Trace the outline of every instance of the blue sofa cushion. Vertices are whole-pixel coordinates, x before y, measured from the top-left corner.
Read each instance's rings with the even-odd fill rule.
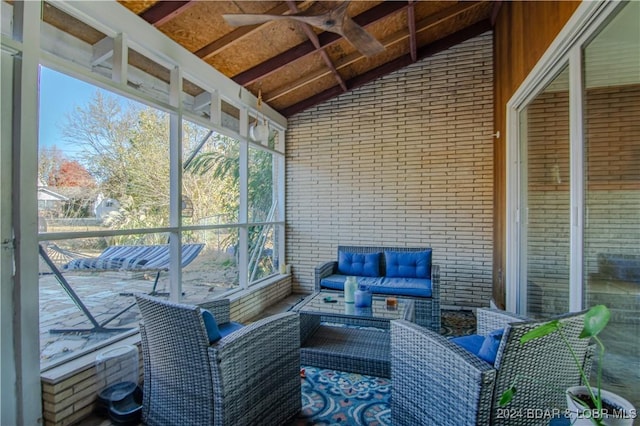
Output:
[[[338,274],[334,274],[321,279],[321,287],[336,290],[344,290],[344,285],[347,275]],[[359,286],[372,286],[377,285],[382,281],[382,277],[367,277],[357,276],[357,282]]]
[[[211,344],[221,339],[221,335],[216,321],[213,315],[209,310],[203,309],[202,312],[202,316],[205,326],[210,345]]]
[[[477,355],[485,340],[484,336],[474,334],[472,335],[464,336],[452,338],[450,340],[457,345],[475,355]]]
[[[432,283],[430,279],[416,278],[392,278],[386,277],[382,279],[379,288],[374,287],[370,289],[374,292],[402,296],[427,297],[432,297],[432,291],[431,287]]]
[[[230,334],[244,327],[244,325],[240,323],[232,321],[224,324],[219,325],[219,329],[221,337],[225,337]]]
[[[395,277],[406,278],[420,278],[431,279],[431,267],[432,249],[416,252],[403,252],[385,251],[386,271],[386,276],[391,278]]]
[[[338,272],[343,275],[361,276],[370,277],[376,277],[380,276],[380,257],[381,253],[369,253],[365,254],[361,253],[353,253],[340,251],[338,257]]]
[[[478,352],[478,356],[488,362],[494,365],[498,350],[504,331],[504,329],[499,329],[491,332],[485,337],[482,346]]]
[[[408,278],[369,277],[368,277],[357,277],[358,285],[367,287],[373,294],[381,294],[401,296],[428,297],[432,295],[430,279]],[[346,275],[334,274],[321,279],[321,287],[336,290],[343,290]]]
[[[493,365],[495,361],[504,330],[502,329],[491,331],[486,337],[473,334],[475,335],[464,336],[452,338],[451,341],[461,347],[482,359]]]

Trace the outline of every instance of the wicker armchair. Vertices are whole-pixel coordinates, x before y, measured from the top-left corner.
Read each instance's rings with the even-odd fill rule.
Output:
[[[394,425],[547,425],[552,414],[563,414],[566,403],[563,390],[573,385],[581,384],[580,374],[568,349],[556,333],[521,345],[519,340],[525,333],[546,321],[531,321],[497,310],[479,309],[477,313],[477,334],[485,336],[494,329],[505,328],[494,366],[479,358],[442,336],[408,321],[398,320],[391,323],[392,420]],[[558,317],[565,325],[564,332],[589,372],[593,348],[586,339],[577,338],[584,325],[584,312]],[[518,376],[517,394],[507,406],[501,408],[498,403],[502,394]]]
[[[136,300],[142,314],[141,333],[144,369],[143,422],[148,425],[276,425],[284,423],[298,413],[301,408],[300,355],[299,316],[294,313],[283,313],[258,321],[230,334],[210,346],[200,307],[173,303],[143,295],[136,295]],[[219,325],[229,321],[229,299],[205,303],[202,307],[211,311]]]

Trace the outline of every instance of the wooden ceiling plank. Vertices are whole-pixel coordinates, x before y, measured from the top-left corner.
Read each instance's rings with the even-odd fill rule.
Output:
[[[491,22],[492,26],[495,26],[495,22],[496,22],[499,11],[502,5],[502,0],[494,0],[493,6],[491,14]]]
[[[417,25],[417,32],[420,32],[428,28],[453,18],[461,14],[469,11],[486,2],[481,1],[467,2],[463,1],[455,5],[442,10],[421,20]]]
[[[258,80],[267,76],[292,62],[316,51],[315,47],[311,41],[307,41],[296,46],[250,69],[239,74],[232,78],[237,83],[243,86],[246,86]],[[408,6],[406,2],[383,2],[353,18],[354,21],[363,27],[373,23],[387,16],[398,12]],[[324,32],[317,36],[323,49],[343,38],[341,36],[330,32]]]
[[[139,16],[150,24],[157,27],[167,22],[182,13],[189,8],[193,6],[197,2],[193,1],[159,1],[141,14]]]
[[[409,32],[404,31],[400,31],[380,41],[384,46],[388,47],[409,37],[413,38],[416,44],[417,34],[439,24],[460,14],[469,11],[484,2],[464,2],[442,10],[442,11],[427,17],[415,24],[415,34],[411,35],[411,28]],[[270,102],[302,87],[307,84],[326,76],[329,71],[322,70],[303,77],[294,82],[266,94],[265,101]],[[335,65],[337,70],[341,69],[364,58],[362,54],[356,51],[337,61]],[[417,45],[416,47],[414,63],[417,60]],[[408,10],[414,9],[413,1]]]
[[[420,60],[450,48],[458,44],[492,30],[492,26],[489,19],[483,19],[456,32],[448,36],[444,37],[418,49],[418,60]]]
[[[289,114],[285,117],[289,117],[297,113],[331,99],[343,93],[339,86],[335,86],[304,100],[297,103],[282,110],[282,114]]]
[[[415,8],[415,4],[413,0],[411,0],[407,12],[407,20],[409,32],[410,55],[413,63],[417,61],[417,46],[416,31]]]
[[[277,71],[295,60],[306,56],[316,51],[316,49],[310,41],[306,41],[288,50],[283,54],[274,57],[248,70],[243,72],[232,78],[236,83],[245,86],[255,82]]]
[[[234,43],[248,36],[265,24],[258,24],[256,25],[246,26],[240,27],[225,35],[221,38],[210,43],[196,51],[194,54],[204,60],[219,53],[223,50],[229,47]],[[264,14],[281,15],[289,11],[289,8],[284,4],[280,4],[266,12]],[[300,4],[305,5],[313,2],[313,0],[307,0]]]
[[[459,31],[420,48],[417,51],[417,58],[420,60],[445,50],[455,45],[472,38],[492,29],[491,23],[489,19],[485,19]],[[391,72],[396,71],[412,63],[411,54],[407,54],[400,57],[353,78],[346,82],[350,90],[357,88]],[[342,92],[336,93],[339,88],[337,85],[320,93],[281,110],[281,114],[288,118],[306,109],[328,100]]]
[[[265,95],[265,102],[270,102],[304,86],[326,76],[331,71],[322,69],[301,78],[295,81],[270,92]],[[335,62],[336,69],[340,70],[366,57],[358,51],[355,51],[350,54],[341,58]],[[380,41],[386,48],[404,40],[409,36],[406,30],[397,32],[386,38]]]
[[[343,91],[347,91],[347,87],[345,81],[339,73],[325,50],[321,46],[317,35],[308,23],[301,22],[297,22],[299,26],[301,26],[308,38],[319,52],[328,69],[333,75]],[[300,11],[293,0],[287,0],[286,2],[291,12],[296,13]]]
[[[204,60],[208,59],[208,58],[217,54],[224,49],[229,47],[232,44],[242,39],[251,34],[261,26],[261,24],[241,27],[208,44],[205,46],[194,52],[194,54]]]
[[[320,54],[327,66],[330,72],[332,73],[343,90],[344,91],[348,91],[346,84],[344,80],[335,67],[327,53],[324,49],[319,49]]]

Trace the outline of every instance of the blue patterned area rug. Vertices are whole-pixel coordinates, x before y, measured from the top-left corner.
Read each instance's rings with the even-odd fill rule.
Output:
[[[302,380],[302,411],[291,424],[297,426],[318,425],[322,426],[337,425],[391,425],[390,411],[391,381],[388,379],[312,367],[304,367],[304,376]]]
[[[391,425],[390,401],[392,384],[390,379],[375,377],[308,366],[303,368],[305,377],[302,378],[302,411],[289,425],[294,426],[313,426],[354,425],[382,426]],[[450,336],[457,336],[471,334],[475,331],[476,322],[474,314],[469,311],[443,311],[441,335]]]

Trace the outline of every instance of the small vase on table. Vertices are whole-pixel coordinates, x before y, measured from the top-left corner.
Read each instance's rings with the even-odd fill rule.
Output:
[[[372,303],[372,294],[366,286],[360,286],[360,288],[355,291],[355,306],[360,308],[364,308],[371,307]]]
[[[357,286],[356,276],[348,276],[345,281],[344,288],[344,295],[345,303],[354,303],[355,299],[355,293]]]

